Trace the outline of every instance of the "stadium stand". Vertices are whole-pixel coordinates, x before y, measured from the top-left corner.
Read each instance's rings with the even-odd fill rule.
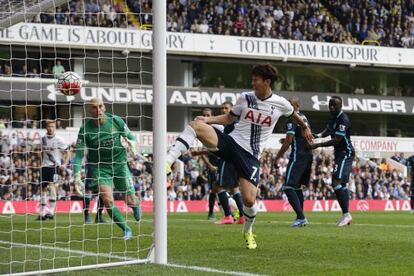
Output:
[[[0,198],[6,200],[39,200],[40,146],[29,139],[20,139],[16,135],[12,136],[2,135],[0,142]],[[383,160],[374,160],[375,164],[371,166],[355,163],[350,180],[351,199],[409,199],[409,180],[396,171],[391,171]],[[189,153],[183,157],[184,167],[184,177],[181,178],[179,173],[175,169],[168,190],[168,200],[198,200],[205,199],[208,195],[209,187],[206,176],[207,168],[203,161],[198,157],[192,157]],[[262,165],[259,186],[259,198],[264,199],[285,199],[281,189],[288,161],[286,156],[276,164],[275,160],[276,154],[267,150],[262,157]],[[334,193],[330,185],[333,162],[332,154],[322,151],[315,155],[310,184],[305,190],[305,199],[334,199]],[[144,201],[153,200],[151,161],[131,160],[129,164],[134,176],[135,189],[141,196]],[[72,166],[74,155],[74,148],[71,144],[71,160],[65,172],[61,172],[58,181],[59,185],[58,196],[59,200],[69,200],[77,195],[73,192],[73,184]],[[398,161],[404,164],[404,159]]]

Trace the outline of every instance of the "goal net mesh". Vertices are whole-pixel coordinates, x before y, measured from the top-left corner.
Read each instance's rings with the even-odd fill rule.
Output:
[[[144,213],[138,222],[135,207],[141,212],[152,209],[151,144],[140,144],[140,136],[151,131],[151,109],[152,59],[150,50],[152,17],[151,12],[151,1],[111,0],[0,0],[0,274],[56,272],[82,267],[86,268],[147,262],[153,245],[152,215]],[[74,184],[74,162],[80,126],[95,123],[95,127],[86,128],[82,143],[85,150],[81,171],[82,193],[78,194]],[[64,96],[57,87],[57,79],[66,71],[76,72],[82,79],[81,92],[73,96]],[[97,124],[87,103],[94,98],[102,99],[106,108],[107,120],[104,125]],[[56,136],[63,141],[65,147],[59,145],[47,132],[46,127],[51,119],[56,124]],[[138,142],[138,154],[134,154],[124,134],[129,130],[134,134]],[[107,223],[95,221],[100,206],[103,211],[102,217]],[[131,229],[132,235],[130,239],[125,239],[126,229]],[[104,194],[103,186],[112,188],[113,192]],[[108,163],[107,154],[111,150],[113,161]],[[45,163],[45,159],[52,160],[53,165]],[[113,116],[119,116],[122,122],[116,121]],[[52,172],[45,170],[45,166],[52,167]],[[89,221],[84,212],[89,209]],[[120,153],[126,157],[119,161]],[[65,166],[65,153],[69,156]],[[110,210],[114,205],[119,211]],[[94,145],[98,151],[92,152]]]

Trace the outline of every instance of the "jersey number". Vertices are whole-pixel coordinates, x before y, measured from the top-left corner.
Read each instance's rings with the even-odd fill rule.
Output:
[[[253,171],[251,176],[250,180],[252,180],[256,182],[256,176],[255,178],[258,168],[254,166],[252,166]]]

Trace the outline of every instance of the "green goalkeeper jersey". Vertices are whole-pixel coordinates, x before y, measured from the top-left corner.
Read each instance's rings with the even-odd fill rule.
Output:
[[[118,116],[107,113],[105,113],[106,119],[104,125],[97,125],[95,120],[91,119],[87,120],[82,126],[79,131],[76,147],[76,155],[74,165],[74,173],[79,173],[81,170],[84,151],[86,148],[88,152],[87,162],[91,164],[98,164],[101,166],[111,166],[117,163],[125,163],[127,159],[127,152],[121,141],[121,136],[134,141],[136,140],[135,136],[128,128],[125,122]]]

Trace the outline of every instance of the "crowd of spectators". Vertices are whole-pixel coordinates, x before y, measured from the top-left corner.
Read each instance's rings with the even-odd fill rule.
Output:
[[[72,0],[70,3],[56,8],[56,10],[48,13],[42,13],[34,17],[32,21],[34,23],[47,23],[82,26],[105,27],[125,28],[129,28],[131,25],[122,10],[122,5],[110,0]]]
[[[336,0],[332,1],[323,1],[331,12],[340,20],[346,31],[351,33],[360,42],[367,40],[378,41],[379,44],[385,46],[412,48],[414,47],[414,2],[410,0],[374,0],[368,1],[346,0]]]
[[[374,0],[370,1],[342,0],[327,1],[323,0],[261,0],[257,1],[249,0],[167,0],[167,30],[173,32],[184,32],[270,38],[355,44],[359,44],[365,41],[373,41],[376,45],[399,47],[414,47],[414,3],[410,0]],[[120,2],[114,2],[107,0],[72,0],[69,4],[58,8],[53,12],[40,14],[34,18],[32,22],[108,27],[128,28],[132,26],[122,9]],[[126,4],[135,15],[141,26],[152,26],[152,0],[126,0]]]
[[[57,78],[66,71],[65,67],[62,64],[61,60],[57,59],[55,63],[51,66],[47,65],[41,65],[29,66],[26,64],[15,64],[11,65],[10,63],[0,64],[0,76],[9,77],[15,77],[38,78]]]
[[[29,200],[37,200],[39,196],[40,158],[41,150],[39,137],[33,140],[19,136],[11,128],[39,128],[38,124],[15,120],[14,125],[5,119],[0,119],[0,199]],[[386,161],[381,159],[360,163],[357,158],[354,163],[349,183],[349,188],[352,199],[409,199],[409,180],[396,170],[391,170]],[[177,162],[168,184],[168,199],[173,200],[197,200],[206,199],[210,189],[210,185],[207,175],[207,166],[199,156],[191,156],[190,152],[183,156],[181,165]],[[275,151],[265,151],[261,160],[262,167],[258,186],[260,199],[285,199],[281,189],[284,182],[288,160],[287,156],[279,160],[275,160]],[[333,168],[333,155],[325,150],[315,153],[309,186],[304,187],[305,199],[335,199],[331,184],[331,180]],[[134,177],[135,190],[144,200],[153,200],[151,155],[147,160],[129,159],[129,165]],[[59,186],[58,199],[69,200],[74,196],[72,186],[72,165],[74,157],[74,146],[72,143],[70,162],[65,171],[61,172],[58,180]],[[401,155],[397,154],[391,159],[405,165],[405,158]],[[62,128],[60,120],[57,128]]]
[[[41,148],[38,137],[38,141],[20,137],[14,132],[0,130],[0,198],[6,200],[38,200],[40,193],[39,185]],[[399,172],[390,169],[385,160],[378,160],[362,163],[355,161],[349,183],[349,188],[352,199],[409,199],[409,180]],[[210,188],[207,176],[207,166],[199,156],[192,157],[190,152],[183,156],[182,161],[183,170],[179,169],[179,163],[176,164],[168,184],[168,199],[173,200],[199,200],[207,198]],[[260,199],[285,199],[281,189],[288,162],[287,156],[279,160],[275,160],[275,152],[266,150],[262,156],[260,180],[258,186]],[[333,157],[331,153],[324,151],[315,153],[310,182],[307,187],[303,187],[306,199],[334,199],[335,197],[331,184],[331,179],[333,168]],[[134,177],[135,189],[144,201],[153,200],[152,173],[151,155],[147,160],[129,159],[129,165]],[[58,196],[59,200],[68,200],[76,196],[73,191],[73,185],[72,166],[75,153],[73,143],[70,147],[71,157],[66,170],[60,172],[57,183],[59,183]],[[395,155],[392,159],[403,164],[405,159],[399,155]],[[119,193],[115,198],[120,198]]]

